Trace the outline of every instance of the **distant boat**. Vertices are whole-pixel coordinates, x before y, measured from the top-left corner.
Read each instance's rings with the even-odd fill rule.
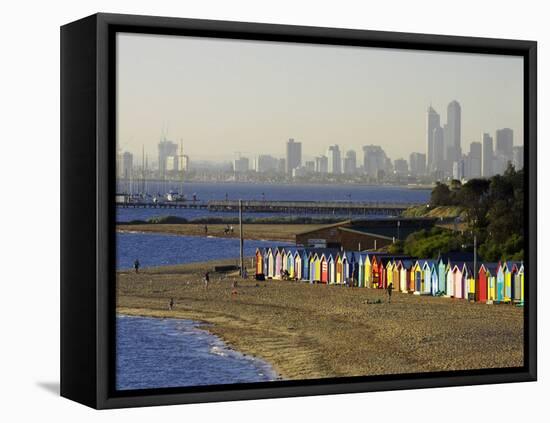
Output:
[[[184,195],[177,192],[171,191],[169,191],[166,195],[166,199],[168,202],[172,202],[185,201],[186,199]]]

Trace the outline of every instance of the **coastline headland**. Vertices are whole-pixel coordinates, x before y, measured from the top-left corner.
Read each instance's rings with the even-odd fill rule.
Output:
[[[284,379],[298,379],[511,367],[523,366],[523,308],[493,306],[437,297],[425,297],[395,293],[389,305],[383,290],[353,288],[274,280],[262,282],[251,279],[241,281],[235,273],[211,273],[209,286],[205,289],[202,278],[205,272],[234,260],[220,261],[143,269],[138,273],[123,271],[117,272],[117,313],[142,316],[192,319],[210,324],[205,329],[218,336],[235,349],[268,361]],[[175,303],[171,311],[168,306],[171,298]]]

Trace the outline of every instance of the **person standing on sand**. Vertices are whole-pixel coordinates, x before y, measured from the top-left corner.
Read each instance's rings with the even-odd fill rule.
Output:
[[[358,285],[358,267],[355,267],[352,273],[352,286],[357,287]]]
[[[393,283],[389,283],[386,289],[388,296],[388,303],[391,303],[391,299],[393,287]]]
[[[204,228],[204,233],[206,237],[208,234],[208,227],[205,223]]]
[[[137,258],[134,262],[134,265],[135,273],[139,273],[139,271],[140,263],[138,259]]]
[[[204,284],[206,290],[208,288],[209,280],[209,272],[206,272],[204,276]]]
[[[174,300],[175,299],[171,298],[169,304],[169,310],[172,311],[174,306]]]

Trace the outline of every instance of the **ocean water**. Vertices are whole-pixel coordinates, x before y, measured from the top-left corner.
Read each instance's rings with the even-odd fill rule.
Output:
[[[117,259],[116,264],[117,270],[128,269],[132,268],[134,261],[138,259],[142,267],[147,267],[182,264],[196,262],[201,262],[219,259],[239,258],[239,240],[234,238],[199,237],[143,233],[116,233],[116,240]],[[275,245],[292,245],[284,242],[244,240],[244,256],[252,256],[257,248],[268,247]]]
[[[427,189],[410,189],[405,187],[391,186],[376,186],[347,184],[335,185],[307,184],[308,185],[290,184],[210,183],[188,183],[183,185],[185,195],[191,199],[194,193],[202,201],[230,199],[235,200],[312,201],[346,201],[369,202],[416,203],[420,204],[429,202],[431,190]],[[211,212],[204,210],[167,209],[147,209],[117,208],[117,222],[127,222],[133,220],[146,220],[152,217],[165,216],[169,215],[183,217],[190,219],[200,217],[236,217],[238,213]],[[149,183],[148,193],[166,192],[170,190],[179,191],[180,187],[178,183],[168,184],[159,183]],[[273,214],[259,213],[246,213],[244,217],[265,217]],[[119,189],[124,191],[124,184],[120,183]],[[277,212],[277,216],[285,216]],[[297,214],[288,214],[293,217]]]
[[[272,381],[277,379],[276,373],[268,363],[253,357],[244,355],[227,347],[219,338],[197,327],[197,323],[189,320],[148,318],[118,315],[116,321],[116,390],[122,390],[162,388]]]

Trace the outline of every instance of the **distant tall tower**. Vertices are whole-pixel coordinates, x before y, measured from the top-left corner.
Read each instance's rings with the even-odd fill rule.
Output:
[[[391,163],[382,147],[378,145],[367,145],[363,147],[363,164],[364,172],[371,178],[378,179],[389,171],[391,170]]]
[[[414,152],[410,154],[409,163],[410,161],[410,169],[412,174],[418,176],[423,176],[426,172],[426,155],[418,152]]]
[[[469,159],[469,171],[468,176],[471,178],[478,178],[482,176],[482,144],[479,142],[473,142],[470,144]]]
[[[500,158],[503,162],[513,161],[513,130],[509,128],[505,128],[496,130],[496,138],[495,155]]]
[[[493,162],[494,160],[493,145],[493,138],[487,133],[482,133],[482,167],[481,171],[483,177],[487,178],[493,176],[494,172]]]
[[[287,143],[286,148],[286,173],[292,175],[293,170],[301,165],[302,155],[302,146],[300,142],[295,142],[294,138],[290,138]]]
[[[328,173],[328,157],[323,155],[322,156],[316,157],[315,160],[315,172],[324,174]]]
[[[357,163],[356,152],[353,150],[348,150],[346,153],[345,157],[343,160],[343,172],[346,174],[354,174],[356,171]]]
[[[442,127],[438,126],[434,130],[433,136],[434,150],[434,163],[433,170],[440,171],[444,171],[445,165],[444,152],[445,148],[444,139],[444,132]]]
[[[462,155],[461,146],[461,106],[455,99],[449,103],[447,110],[447,125],[448,135],[445,140],[445,150],[444,156],[447,162],[451,164],[460,160]]]
[[[125,179],[130,179],[133,175],[133,154],[129,152],[124,152],[122,155],[122,172],[121,176]]]
[[[161,140],[158,145],[158,159],[159,175],[162,179],[166,176],[167,170],[167,165],[168,157],[176,158],[178,151],[178,145],[168,140],[163,136]]]
[[[327,151],[328,163],[328,173],[333,174],[342,174],[341,163],[341,157],[340,150],[338,145],[330,145]]]
[[[433,172],[436,168],[436,161],[435,152],[434,133],[435,129],[440,127],[440,117],[438,113],[430,106],[429,106],[427,110],[426,119],[426,148],[427,164],[428,172]]]

